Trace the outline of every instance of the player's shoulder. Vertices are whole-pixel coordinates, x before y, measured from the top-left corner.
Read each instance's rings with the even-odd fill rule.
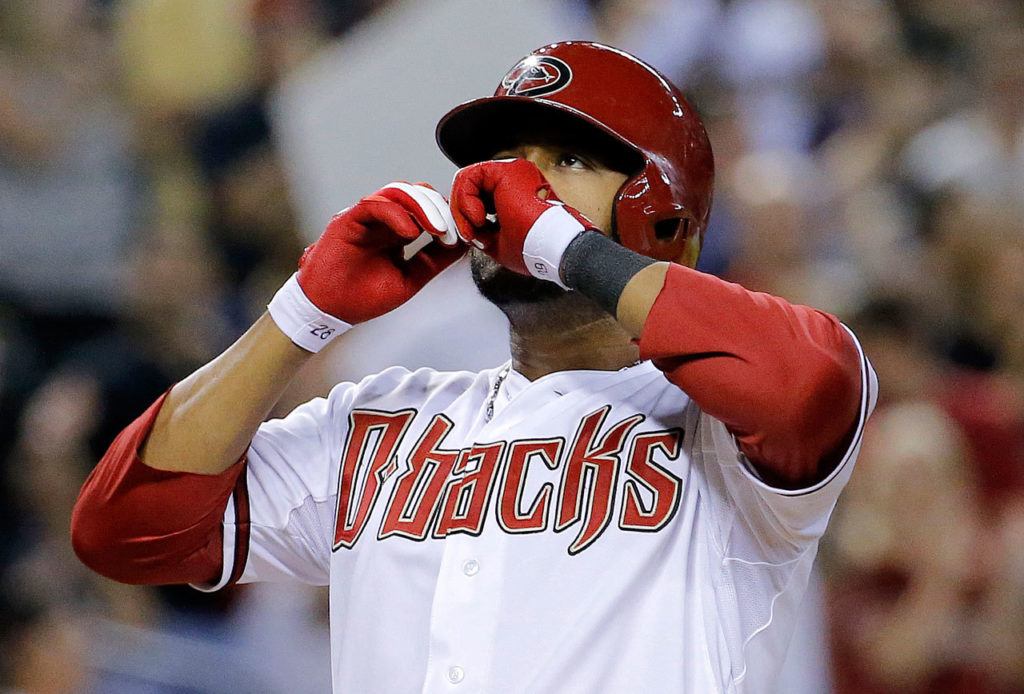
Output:
[[[350,407],[390,409],[400,406],[416,407],[433,400],[444,400],[451,401],[465,394],[476,391],[487,392],[498,368],[479,371],[447,371],[426,367],[411,369],[401,366],[393,366],[365,377],[357,383],[341,383],[333,388],[329,398],[333,401],[346,401]]]

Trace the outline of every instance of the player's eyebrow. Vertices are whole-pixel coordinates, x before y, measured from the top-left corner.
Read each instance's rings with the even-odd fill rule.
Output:
[[[492,154],[489,158],[491,160],[516,157],[518,147],[504,147]]]
[[[564,135],[553,133],[538,133],[516,138],[514,143],[500,147],[486,159],[492,160],[519,156],[519,152],[523,147],[534,146],[544,147],[561,154],[571,154],[580,158],[597,167],[616,171],[620,170],[600,148],[586,142],[580,136]]]

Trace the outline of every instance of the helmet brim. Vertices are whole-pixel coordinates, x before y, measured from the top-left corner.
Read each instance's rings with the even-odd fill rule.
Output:
[[[599,153],[603,155],[610,167],[631,175],[641,171],[645,162],[643,154],[623,137],[589,116],[564,104],[539,98],[519,96],[489,96],[463,103],[449,111],[438,123],[435,134],[438,145],[447,158],[460,167],[491,158],[497,152],[516,145],[542,126],[544,130],[562,132],[588,142]]]

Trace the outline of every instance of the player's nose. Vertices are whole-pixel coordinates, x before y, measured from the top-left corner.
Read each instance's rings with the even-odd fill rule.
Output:
[[[520,148],[518,156],[534,164],[543,171],[548,164],[550,158],[547,154],[546,149],[540,146],[534,146],[528,145]]]

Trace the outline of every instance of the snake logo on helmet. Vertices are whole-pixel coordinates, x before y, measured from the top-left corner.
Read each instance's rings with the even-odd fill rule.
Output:
[[[435,136],[443,153],[459,167],[489,158],[511,123],[527,114],[546,116],[566,115],[596,129],[636,154],[637,166],[617,193],[614,209],[616,232],[624,246],[658,260],[679,261],[695,239],[699,244],[706,230],[712,203],[714,168],[712,148],[701,120],[678,88],[652,67],[623,51],[593,42],[567,41],[540,48],[516,64],[503,78],[493,96],[476,99],[455,107],[440,120]]]
[[[501,85],[507,95],[538,97],[548,95],[560,90],[569,85],[572,78],[571,68],[563,61],[551,56],[531,56],[524,59],[503,78]]]

